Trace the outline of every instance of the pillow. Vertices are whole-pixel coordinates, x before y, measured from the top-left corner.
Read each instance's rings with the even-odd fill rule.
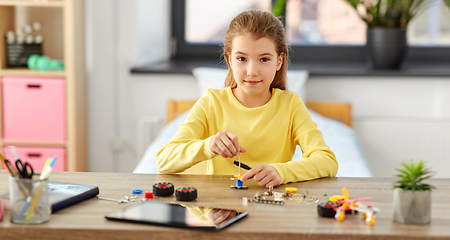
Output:
[[[326,143],[335,154],[339,165],[337,176],[340,177],[371,177],[372,175],[360,145],[353,129],[340,122],[324,117],[309,109],[312,119],[318,124],[318,129],[322,132]],[[136,173],[159,173],[156,167],[156,154],[164,145],[168,143],[175,134],[178,129],[180,124],[184,122],[187,117],[188,111],[178,116],[171,122],[164,127],[159,135],[146,150],[140,162],[133,172]],[[302,151],[298,145],[292,160],[297,161],[302,158]]]
[[[156,174],[159,173],[156,166],[156,155],[161,148],[166,144],[170,142],[171,138],[175,135],[179,128],[179,125],[184,122],[188,115],[189,111],[179,115],[172,121],[163,127],[157,138],[149,145],[143,155],[141,160],[133,172],[136,173],[152,173]]]
[[[322,133],[326,143],[334,153],[339,165],[336,177],[372,177],[372,174],[356,134],[352,128],[340,122],[323,116],[309,109],[308,110],[312,119],[317,125],[317,127]],[[302,158],[302,151],[298,145],[296,151],[292,159],[296,161]]]
[[[193,69],[192,72],[197,82],[197,86],[199,90],[200,97],[206,90],[210,88],[215,89],[220,89],[224,87],[224,82],[229,69],[219,68],[199,67]],[[306,70],[288,70],[287,75],[287,89],[295,92],[299,94],[304,102],[306,102],[306,95],[305,84],[309,76],[309,72]]]

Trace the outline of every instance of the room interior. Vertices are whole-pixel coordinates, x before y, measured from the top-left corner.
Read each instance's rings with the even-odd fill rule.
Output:
[[[168,100],[184,100],[197,99],[202,93],[198,86],[198,80],[189,72],[157,72],[145,73],[132,71],[143,66],[148,66],[164,61],[170,61],[173,51],[171,5],[170,1],[143,0],[127,1],[86,0],[84,4],[83,32],[84,40],[85,81],[86,161],[85,170],[96,172],[132,172],[140,162],[148,145],[155,139],[166,120]],[[445,61],[436,62],[424,61],[422,65],[416,65],[424,70],[418,73],[411,70],[405,71],[351,72],[340,72],[338,64],[328,72],[320,71],[320,62],[308,65],[293,64],[294,69],[309,70],[309,76],[304,84],[305,97],[309,101],[351,103],[352,109],[353,129],[373,176],[378,177],[392,177],[401,162],[410,159],[422,159],[427,161],[436,172],[436,177],[449,177],[449,173],[443,170],[450,164],[447,160],[450,151],[447,146],[450,141],[450,100],[447,93],[450,88]],[[16,23],[24,23],[23,8],[16,9]],[[55,58],[62,57],[49,51],[48,54]],[[448,49],[448,43],[444,43],[442,49]]]
[[[87,21],[92,30],[88,31],[87,46],[95,52],[88,54],[88,67],[90,76],[95,77],[96,81],[90,81],[90,92],[97,94],[101,91],[102,98],[91,98],[89,111],[90,121],[90,142],[103,143],[90,146],[89,159],[115,159],[107,167],[109,171],[132,171],[140,159],[142,154],[126,146],[137,146],[138,139],[135,133],[139,131],[136,124],[140,119],[150,116],[157,117],[163,122],[166,117],[167,99],[196,99],[202,94],[196,85],[196,79],[190,74],[178,73],[130,74],[131,68],[170,59],[170,51],[170,30],[169,3],[165,2],[138,1],[125,4],[119,1],[104,4],[93,2],[87,2],[87,6],[92,8],[92,15],[88,14]],[[308,99],[316,101],[347,102],[352,103],[353,127],[358,137],[374,176],[385,177],[393,176],[397,167],[401,162],[413,158],[427,160],[431,166],[443,166],[435,169],[437,177],[448,177],[446,171],[439,171],[447,166],[448,145],[449,117],[448,106],[450,102],[446,93],[450,86],[445,75],[404,75],[393,73],[382,75],[329,75],[311,74],[305,84]],[[105,170],[105,162],[90,161],[90,169],[97,171]],[[105,45],[104,39],[115,39],[115,46]],[[104,107],[111,103],[118,100],[117,109]],[[106,126],[107,119],[114,119],[114,126]],[[119,143],[120,148],[115,150],[111,149],[112,143]],[[147,13],[149,8],[166,10]],[[100,7],[103,12],[94,14]],[[116,88],[111,83],[110,79],[114,79]],[[137,26],[129,23],[138,21]],[[152,50],[151,45],[160,47]],[[110,68],[116,72],[104,71]],[[161,89],[170,89],[170,91],[161,91]],[[141,28],[150,24],[149,28]]]
[[[182,174],[159,174],[155,161],[156,152],[171,139],[195,102],[209,88],[221,89],[227,70],[219,59],[220,45],[186,41],[187,37],[195,39],[208,30],[201,25],[209,20],[219,21],[232,12],[255,6],[266,7],[284,0],[15,0],[0,0],[0,55],[0,147],[8,160],[19,159],[11,146],[15,145],[22,159],[35,167],[35,183],[27,182],[27,170],[0,169],[0,188],[0,238],[73,239],[179,239],[284,239],[289,238],[328,239],[372,239],[449,238],[448,178],[450,131],[450,0],[429,0],[419,23],[413,23],[407,34],[409,43],[406,59],[398,69],[374,68],[367,52],[372,33],[366,35],[363,21],[348,20],[356,14],[346,0],[289,0],[286,10],[301,9],[302,14],[286,15],[286,26],[295,26],[299,32],[286,32],[301,39],[292,40],[290,67],[287,74],[288,89],[299,94],[339,163],[337,176],[264,187],[254,180],[245,181],[245,187],[239,186],[240,176],[197,174],[204,172],[204,166],[197,165]],[[418,194],[426,193],[427,202],[399,200],[397,192],[412,192],[394,185],[409,181],[394,180],[401,163],[412,159],[424,160],[434,173]],[[218,209],[230,211],[237,216],[222,226],[211,225],[211,212]],[[400,212],[405,202],[407,215],[414,210],[424,210],[420,225],[408,225]],[[326,34],[345,29],[353,42],[342,43],[347,34],[338,34],[324,41]],[[192,193],[196,195],[188,200],[179,198],[180,191]],[[328,219],[319,213],[322,207],[333,210]],[[292,159],[297,162],[303,155],[298,146]],[[337,6],[348,7],[341,15],[333,13]],[[227,28],[209,26],[214,32],[221,33]],[[160,195],[158,190],[171,188],[171,192]],[[189,28],[188,17],[194,18],[194,27]],[[41,160],[58,154],[44,165]],[[327,24],[318,23],[319,18],[329,19]],[[33,38],[19,40],[23,33]],[[414,182],[427,173],[408,180]],[[187,225],[180,226],[179,216]],[[370,205],[358,204],[370,200]],[[23,57],[31,52],[38,55]],[[128,223],[109,220],[132,221]]]

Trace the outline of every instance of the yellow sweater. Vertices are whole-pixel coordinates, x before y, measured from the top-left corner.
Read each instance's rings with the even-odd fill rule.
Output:
[[[219,90],[208,89],[192,108],[185,122],[181,124],[179,129],[173,138],[157,153],[156,160],[158,170],[162,173],[178,173],[183,171],[195,164],[202,161],[207,161],[207,174],[234,175],[238,173],[238,167],[232,163],[239,158],[229,159],[215,154],[210,150],[209,145],[212,138],[217,132],[227,129],[234,133],[238,137],[239,143],[247,149],[247,153],[241,153],[241,162],[251,167],[264,163],[270,164],[277,170],[281,177],[281,184],[325,177],[332,177],[336,175],[338,167],[335,155],[324,142],[322,134],[312,120],[304,104],[297,93],[286,90],[272,89],[272,96],[268,103],[260,107],[254,108],[248,108],[244,106],[235,98],[230,87]],[[291,161],[297,144],[301,146],[303,158],[296,161]]]

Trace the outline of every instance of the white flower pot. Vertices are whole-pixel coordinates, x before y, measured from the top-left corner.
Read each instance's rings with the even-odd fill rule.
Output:
[[[393,216],[394,220],[406,224],[425,224],[430,222],[431,216],[431,191],[405,191],[399,188],[394,188],[393,211]]]

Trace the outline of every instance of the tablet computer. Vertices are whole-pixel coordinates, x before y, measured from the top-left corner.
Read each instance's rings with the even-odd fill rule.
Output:
[[[160,202],[147,201],[143,201],[130,206],[105,216],[109,220],[114,220],[150,224],[164,226],[195,229],[214,231],[220,230],[234,223],[248,215],[248,212],[231,209],[214,209],[215,212],[219,212],[230,213],[228,219],[218,220],[216,225],[206,218],[202,216],[202,212],[201,209],[205,210],[206,208],[191,207],[183,206],[179,204],[172,204]]]

